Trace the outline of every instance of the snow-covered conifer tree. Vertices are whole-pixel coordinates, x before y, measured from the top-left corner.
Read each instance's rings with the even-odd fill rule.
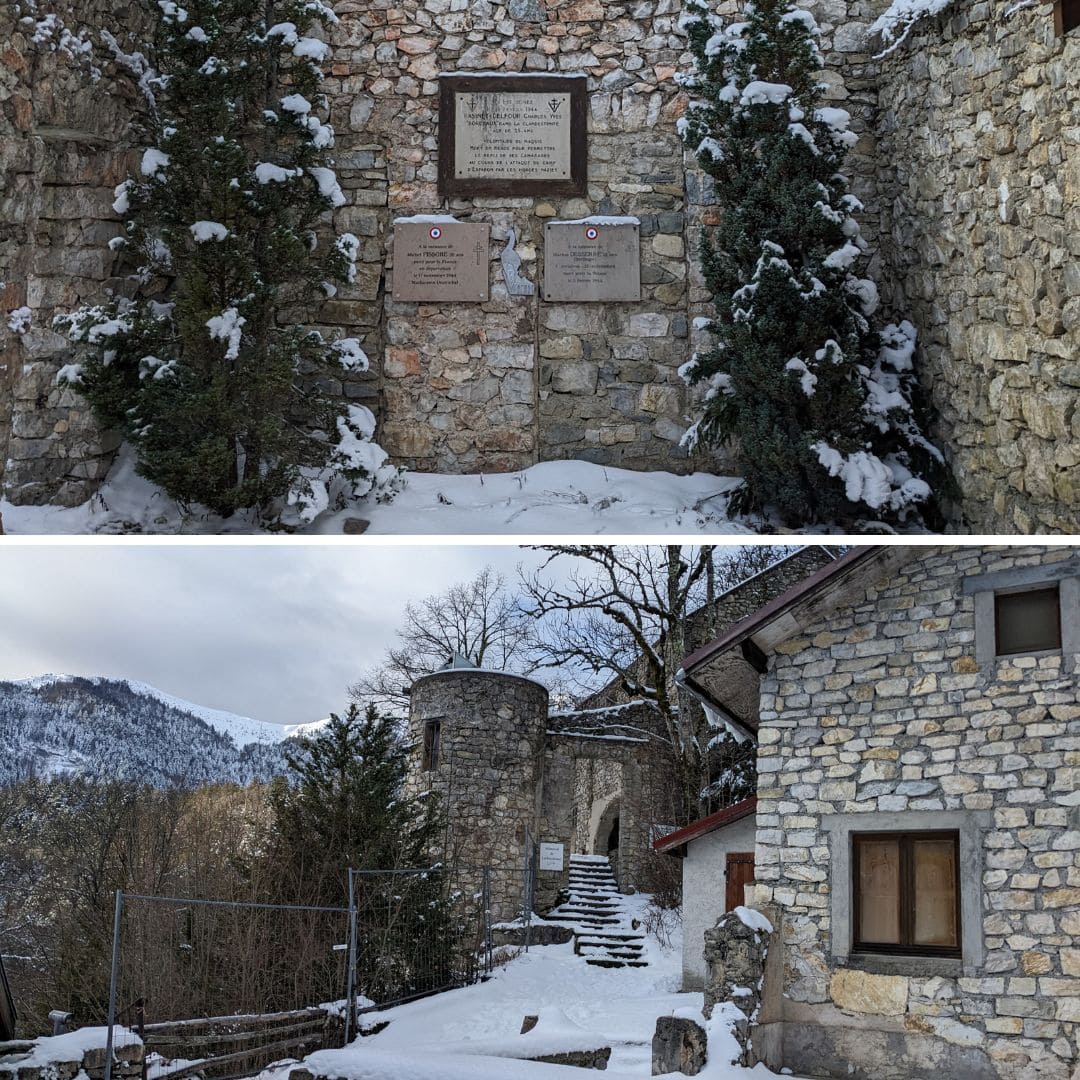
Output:
[[[62,318],[72,338],[88,347],[84,363],[66,366],[59,377],[80,387],[104,425],[121,430],[137,454],[139,471],[181,501],[202,504],[222,514],[251,506],[307,521],[338,498],[392,491],[396,474],[372,439],[375,418],[364,406],[340,404],[323,389],[337,372],[367,368],[367,359],[356,338],[327,341],[316,330],[294,324],[286,310],[317,313],[319,301],[354,279],[359,243],[353,234],[331,235],[329,214],[345,200],[327,156],[335,134],[321,118],[328,106],[320,88],[321,66],[329,47],[315,35],[337,19],[320,0],[157,0],[160,14],[156,53],[160,74],[149,139],[136,176],[117,187],[114,208],[126,220],[126,234],[111,243],[131,254],[136,268],[126,295]]]
[[[704,390],[701,411],[687,435],[689,445],[731,441],[741,463],[744,481],[731,506],[738,511],[775,510],[786,524],[831,523],[879,527],[934,513],[930,479],[941,470],[942,454],[922,435],[912,402],[915,330],[907,321],[876,331],[869,320],[879,305],[877,288],[856,272],[866,246],[853,215],[862,208],[839,169],[856,140],[847,111],[823,105],[816,21],[788,0],[752,0],[740,21],[726,24],[695,2],[682,19],[695,61],[695,71],[682,78],[692,97],[679,131],[713,181],[722,213],[718,227],[706,231],[701,252],[703,274],[716,300],[711,347],[696,354],[682,369],[683,378]]]

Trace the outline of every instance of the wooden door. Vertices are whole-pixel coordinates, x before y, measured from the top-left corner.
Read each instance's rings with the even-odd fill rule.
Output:
[[[726,883],[725,911],[731,911],[734,907],[744,905],[744,886],[754,880],[754,852],[747,853],[727,853],[725,875]]]

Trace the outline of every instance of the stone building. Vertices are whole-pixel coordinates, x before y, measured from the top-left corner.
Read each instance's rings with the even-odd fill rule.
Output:
[[[629,700],[615,683],[589,698],[579,710],[550,711],[546,688],[529,678],[471,667],[460,661],[415,681],[410,693],[409,736],[413,751],[409,780],[411,792],[435,791],[449,812],[443,857],[450,864],[492,868],[492,893],[499,918],[515,916],[522,904],[528,835],[534,844],[563,844],[565,857],[572,853],[609,855],[619,888],[631,892],[643,885],[654,838],[677,822],[676,785],[664,722],[650,700]],[[711,612],[700,608],[687,619],[687,641],[704,643],[716,627],[728,627],[835,559],[823,546],[802,548],[715,599]],[[537,911],[550,907],[568,879],[569,866],[564,857],[563,871],[537,871]]]
[[[608,855],[621,889],[634,891],[651,841],[651,825],[670,819],[666,809],[674,780],[665,754],[658,754],[654,740],[661,737],[652,705],[639,701],[620,708],[549,714],[547,689],[530,678],[456,665],[418,679],[411,690],[409,732],[415,755],[408,782],[410,791],[435,791],[449,816],[442,860],[460,868],[464,880],[478,882],[481,868],[490,867],[492,910],[498,919],[516,918],[522,912],[528,862],[535,873],[535,909],[542,912],[554,905],[559,890],[568,885],[570,853]],[[548,870],[535,866],[538,844],[562,844],[562,869]]]
[[[930,1075],[1019,1080],[1069,1080],[1080,1059],[1080,677],[1080,558],[1074,548],[1018,547],[857,548],[782,595],[686,660],[686,686],[758,743],[758,776],[754,901],[776,926],[781,986],[766,991],[751,1043],[773,1068],[784,1065],[803,1075],[871,1076],[888,1080]],[[740,688],[733,703],[724,699],[725,678],[747,666],[747,643],[766,658],[758,701],[748,708]]]
[[[677,0],[340,0],[326,73],[338,174],[347,199],[334,222],[362,239],[359,278],[317,311],[318,327],[362,338],[374,370],[342,381],[340,393],[376,409],[380,440],[398,463],[425,470],[506,470],[571,457],[634,468],[726,468],[723,460],[689,459],[679,445],[689,404],[677,370],[697,344],[693,321],[710,306],[694,257],[703,228],[716,220],[707,185],[682,152],[674,127],[687,102],[674,77],[689,65]],[[921,332],[922,379],[938,412],[936,436],[947,451],[964,496],[952,511],[956,531],[1075,530],[1078,520],[1080,300],[1080,192],[1075,135],[1080,99],[1080,33],[1055,34],[1052,4],[987,0],[955,7],[918,25],[906,43],[880,59],[867,31],[887,0],[815,0],[830,101],[851,111],[859,138],[849,164],[888,318],[911,318]],[[115,437],[95,430],[78,395],[54,384],[69,347],[50,330],[52,316],[123,282],[106,242],[121,231],[111,207],[113,187],[135,161],[146,16],[141,0],[49,0],[60,20],[42,29],[43,0],[0,10],[0,177],[0,314],[0,491],[10,500],[76,503],[95,491],[116,447]],[[445,194],[438,179],[440,85],[453,73],[582,76],[587,94],[586,183],[573,195]],[[542,295],[545,221],[624,215],[639,221],[641,298],[607,303],[550,302]],[[394,220],[432,213],[490,226],[486,303],[394,301]],[[64,22],[89,29],[89,48],[62,46]],[[6,329],[8,312],[28,308],[20,333]],[[736,0],[722,0],[720,12],[735,14]]]

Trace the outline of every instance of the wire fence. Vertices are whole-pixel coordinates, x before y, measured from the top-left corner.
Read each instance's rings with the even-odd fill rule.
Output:
[[[354,993],[383,1007],[472,983],[491,969],[490,869],[486,867],[457,866],[452,869],[440,868],[352,871],[357,923]]]
[[[307,1051],[342,1039],[339,1025],[327,1010],[305,1016],[311,1006],[345,998],[350,925],[348,908],[282,905],[135,894],[116,892],[108,1002],[105,1080],[112,1080],[112,1067],[127,1048],[144,1040],[148,1055],[157,1054],[163,1061],[150,1061],[155,1077],[182,1075],[177,1069],[217,1077],[244,1075],[290,1051]],[[180,1060],[184,1067],[163,1064]]]
[[[488,866],[460,866],[348,871],[348,907],[286,905],[200,899],[116,892],[114,909],[104,1080],[113,1080],[114,1064],[124,1073],[129,1050],[144,1042],[150,1066],[143,1064],[143,1080],[176,1080],[197,1074],[210,1080],[235,1080],[285,1056],[300,1057],[322,1047],[347,1043],[356,1032],[356,1010],[385,1007],[476,982],[492,969],[492,872]]]

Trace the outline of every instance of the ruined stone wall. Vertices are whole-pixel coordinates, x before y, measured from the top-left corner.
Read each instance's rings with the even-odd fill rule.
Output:
[[[598,832],[602,843],[615,816],[619,818],[619,845],[617,855],[612,857],[612,868],[621,889],[642,888],[647,879],[645,866],[650,853],[653,826],[670,824],[673,819],[672,794],[678,787],[668,755],[657,752],[656,736],[662,736],[659,715],[650,703],[638,702],[612,709],[581,710],[551,715],[545,762],[544,801],[545,813],[541,831],[545,840],[549,833],[575,853],[608,855],[606,848],[596,848]],[[558,785],[552,781],[557,775],[563,779]],[[561,803],[560,817],[553,809]]]
[[[460,0],[339,0],[325,85],[336,135],[335,164],[348,203],[334,212],[334,223],[363,241],[357,281],[307,316],[319,327],[360,337],[373,363],[373,373],[344,381],[340,393],[372,406],[380,419],[379,439],[398,462],[415,468],[460,471],[517,469],[545,459],[576,458],[631,467],[683,470],[708,463],[678,448],[689,402],[676,369],[689,357],[692,315],[707,313],[709,296],[694,267],[703,222],[715,220],[709,187],[687,162],[674,127],[686,104],[673,75],[689,66],[685,38],[677,29],[681,0],[512,0],[508,5]],[[5,218],[19,230],[0,264],[11,286],[0,298],[8,309],[30,303],[35,330],[20,338],[3,332],[5,375],[1,441],[12,421],[18,430],[2,486],[9,498],[77,502],[89,494],[108,465],[115,437],[98,435],[77,395],[53,388],[57,367],[71,358],[62,339],[45,330],[55,312],[98,299],[119,268],[103,245],[120,230],[111,209],[112,187],[127,174],[137,136],[130,123],[143,107],[132,77],[103,53],[99,30],[122,25],[124,49],[142,48],[148,22],[139,0],[118,11],[99,0],[78,9],[90,29],[101,78],[92,84],[83,66],[13,33],[14,63],[6,78],[4,168],[21,179]],[[588,90],[588,185],[583,198],[444,198],[436,191],[438,75],[452,72],[582,73]],[[640,219],[642,300],[622,303],[555,303],[507,294],[499,257],[512,227],[524,275],[538,285],[543,274],[543,222],[598,214],[634,215]],[[394,217],[436,211],[492,225],[490,302],[482,304],[392,302]],[[850,74],[828,73],[829,97],[852,109],[863,140],[855,153],[866,158],[872,91],[841,27],[852,5],[827,0],[816,6],[830,63],[844,54]],[[859,192],[874,213],[868,166]],[[870,1],[851,0],[856,14]]]
[[[1076,531],[1080,518],[1080,407],[1080,99],[1080,32],[1055,38],[1051,4],[1018,8],[1004,0],[980,0],[924,22],[880,66],[880,109],[877,119],[877,179],[882,209],[883,298],[898,316],[910,318],[921,333],[922,380],[939,415],[939,444],[946,448],[962,490],[964,523],[974,532]]]
[[[578,758],[576,762],[575,808],[576,814],[576,825],[574,837],[575,851],[580,853],[606,855],[608,851],[595,848],[596,815],[603,808],[597,804],[609,805],[612,799],[620,797],[623,786],[623,772],[621,763],[615,761]]]
[[[418,679],[411,691],[409,734],[414,757],[407,784],[411,794],[430,789],[440,796],[448,818],[446,861],[474,868],[492,866],[492,903],[496,918],[513,918],[520,913],[525,853],[525,827],[536,830],[539,815],[548,692],[541,684],[516,676],[477,670],[446,670]],[[441,746],[437,768],[424,771],[421,766],[424,722],[436,718],[441,720]]]
[[[51,329],[53,314],[73,309],[81,298],[101,297],[105,287],[120,288],[107,242],[122,231],[111,207],[114,187],[129,174],[133,122],[145,105],[131,73],[98,44],[88,55],[78,54],[79,44],[59,48],[64,32],[77,35],[82,28],[94,43],[101,27],[112,27],[122,50],[134,51],[150,25],[139,1],[88,0],[80,5],[50,4],[48,10],[59,13],[54,23],[42,25],[45,10],[25,1],[0,7],[0,232],[0,406],[0,494],[16,502],[50,501],[75,506],[91,495],[106,472],[118,439],[98,431],[88,409],[73,390],[55,386],[56,371],[67,359],[67,341]],[[21,333],[9,329],[10,312],[29,307],[30,323]]]
[[[1080,648],[1073,629],[1065,632],[1066,651],[993,658],[992,627],[978,621],[972,587],[985,575],[1036,566],[1039,575],[1060,576],[1062,611],[1073,621],[1080,606],[1080,564],[1072,548],[922,548],[861,601],[837,611],[775,648],[762,687],[756,853],[757,903],[771,902],[783,909],[785,961],[784,1063],[800,1073],[870,1076],[887,1080],[933,1071],[947,1076],[1067,1079],[1076,1065],[1080,1015],[1080,832],[1076,808],[1080,738]],[[842,870],[850,849],[849,829],[959,829],[963,960],[852,955],[850,876]]]

